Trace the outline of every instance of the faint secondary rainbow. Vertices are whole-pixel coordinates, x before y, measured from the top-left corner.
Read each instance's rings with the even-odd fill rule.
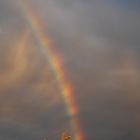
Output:
[[[67,112],[69,117],[70,117],[70,122],[71,128],[73,132],[74,138],[74,140],[82,140],[84,139],[82,130],[81,129],[77,116],[76,117],[78,109],[76,105],[74,100],[72,88],[70,84],[66,79],[65,74],[61,66],[61,62],[60,60],[55,53],[52,48],[52,44],[50,42],[49,37],[47,37],[44,31],[44,27],[41,21],[35,12],[30,6],[27,2],[27,0],[22,0],[20,1],[21,3],[22,9],[31,28],[39,43],[40,47],[42,51],[45,55],[55,75],[61,91],[61,94],[63,98],[66,105]]]

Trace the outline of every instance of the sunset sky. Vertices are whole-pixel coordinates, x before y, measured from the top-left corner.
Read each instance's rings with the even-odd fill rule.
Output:
[[[140,140],[140,0],[0,0],[0,140],[42,140],[46,137],[46,140],[59,140],[61,132],[65,131],[72,136],[72,140]]]

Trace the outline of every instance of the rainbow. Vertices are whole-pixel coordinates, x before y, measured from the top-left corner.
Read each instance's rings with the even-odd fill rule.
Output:
[[[73,131],[74,139],[75,140],[83,140],[84,138],[83,133],[81,129],[77,115],[78,109],[77,107],[72,93],[73,93],[71,85],[66,79],[66,77],[64,72],[61,66],[61,62],[59,57],[57,57],[57,56],[53,50],[52,45],[48,36],[47,37],[44,31],[43,25],[41,21],[33,9],[26,0],[21,0],[20,3],[21,6],[27,20],[35,36],[39,43],[40,47],[42,51],[45,55],[56,77],[58,83],[61,90],[61,95],[66,105],[66,107],[67,113],[70,119],[70,123],[72,131]]]

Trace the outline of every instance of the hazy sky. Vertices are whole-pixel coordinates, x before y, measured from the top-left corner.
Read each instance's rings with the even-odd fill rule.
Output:
[[[43,23],[45,32],[53,41],[54,48],[57,54],[61,56],[62,60],[62,66],[66,74],[67,79],[72,85],[74,91],[73,95],[79,110],[77,116],[82,127],[85,136],[85,140],[136,140],[140,139],[140,96],[139,92],[140,74],[139,72],[140,68],[140,0],[49,0],[30,0],[29,3],[39,16]],[[71,133],[69,122],[70,119],[66,112],[66,106],[60,92],[56,78],[46,58],[41,52],[39,45],[22,9],[20,4],[20,0],[0,0],[0,140],[41,140],[46,136],[52,140],[58,139],[61,132],[66,129]]]

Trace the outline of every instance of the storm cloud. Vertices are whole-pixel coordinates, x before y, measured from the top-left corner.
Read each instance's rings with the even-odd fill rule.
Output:
[[[67,77],[72,85],[74,91],[73,95],[79,109],[78,118],[83,130],[86,139],[90,140],[95,139],[99,140],[106,139],[114,140],[115,139],[125,140],[134,139],[136,140],[140,138],[139,132],[140,126],[139,120],[140,112],[140,100],[139,89],[140,76],[139,72],[140,36],[140,3],[136,0],[131,1],[103,0],[30,0],[29,4],[38,14],[43,23],[45,32],[53,41],[54,49],[62,58],[62,65]],[[48,62],[40,50],[34,34],[30,28],[20,4],[18,0],[1,0],[0,3],[0,139],[12,139],[16,140],[21,139],[43,139],[46,135],[50,136],[49,139],[58,139],[60,132],[67,128],[70,132],[69,118],[66,113],[66,107],[60,94],[60,90],[54,74]]]

